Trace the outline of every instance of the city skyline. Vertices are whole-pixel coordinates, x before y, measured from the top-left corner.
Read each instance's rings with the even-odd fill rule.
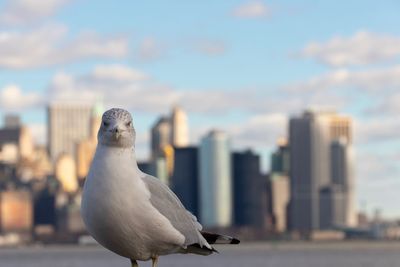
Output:
[[[0,116],[11,112],[21,114],[23,122],[32,128],[37,141],[45,143],[46,104],[54,102],[87,102],[104,101],[107,108],[115,105],[132,111],[138,131],[138,147],[143,159],[148,158],[149,128],[160,114],[167,114],[171,106],[178,104],[188,112],[191,144],[198,143],[208,130],[217,126],[227,132],[233,141],[233,149],[254,148],[263,155],[264,171],[277,138],[286,134],[288,117],[312,106],[332,106],[340,113],[348,114],[354,119],[355,127],[354,142],[357,191],[357,206],[370,212],[377,208],[383,209],[384,216],[399,217],[400,213],[396,206],[397,190],[400,186],[399,149],[399,94],[396,88],[400,86],[399,55],[398,2],[384,1],[379,3],[360,1],[327,3],[276,1],[231,1],[227,3],[181,3],[177,6],[162,2],[146,3],[120,2],[118,6],[111,2],[52,0],[34,4],[30,1],[0,1],[0,66],[3,74],[0,78]]]
[[[158,156],[138,164],[141,170],[158,178],[173,189],[181,200],[206,228],[230,228],[249,239],[260,239],[282,238],[316,240],[340,240],[350,238],[398,239],[400,221],[384,218],[378,211],[372,216],[360,210],[356,219],[354,211],[353,184],[352,121],[351,117],[331,111],[306,110],[301,115],[290,117],[289,140],[280,139],[275,150],[271,155],[271,171],[267,174],[261,172],[259,155],[251,150],[240,152],[231,149],[229,136],[221,130],[210,130],[197,146],[170,146],[174,139],[167,138]],[[46,239],[52,242],[76,242],[85,231],[79,212],[79,208],[84,180],[83,173],[87,168],[94,151],[94,129],[102,122],[97,105],[86,122],[91,134],[75,142],[80,148],[75,155],[61,152],[52,168],[45,147],[30,149],[28,129],[20,123],[19,117],[9,116],[5,118],[7,127],[0,129],[2,145],[0,149],[1,167],[1,201],[5,215],[0,224],[3,235],[16,230],[19,237],[15,242]],[[61,121],[73,118],[65,115],[67,111],[80,111],[78,106],[62,107]],[[170,128],[165,132],[152,131],[156,140],[160,138],[159,133],[169,138]],[[8,139],[10,129],[19,134],[19,138]],[[9,228],[9,223],[20,219],[23,223]],[[19,204],[25,213],[15,208]],[[161,115],[161,120],[171,121]],[[77,167],[84,167],[80,172]]]

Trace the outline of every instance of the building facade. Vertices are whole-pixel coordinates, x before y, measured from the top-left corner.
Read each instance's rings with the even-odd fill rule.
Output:
[[[9,190],[0,192],[0,229],[2,233],[15,232],[21,232],[30,233],[33,227],[33,211],[32,196],[31,192],[27,190],[20,189],[18,190]]]
[[[176,194],[182,202],[186,209],[193,213],[195,216],[199,216],[198,191],[198,185],[199,181],[198,176],[199,170],[198,151],[198,147],[186,147],[182,148],[175,148],[175,153],[174,170],[173,175],[171,181],[171,188]]]
[[[177,147],[184,147],[188,146],[189,142],[189,136],[188,121],[186,113],[180,107],[176,106],[175,106],[172,111],[171,118],[171,142],[172,146]]]
[[[0,129],[0,161],[10,164],[16,164],[18,161],[23,160],[31,159],[33,157],[34,145],[33,138],[31,132],[29,128],[21,124],[18,116],[6,115],[5,120],[4,127]]]
[[[77,143],[77,155],[76,153],[77,160],[77,173],[78,177],[81,181],[86,178],[89,171],[90,165],[94,156],[97,144],[97,134],[102,122],[102,115],[103,109],[101,105],[97,104],[93,110],[91,116],[89,124],[89,137]]]
[[[270,224],[271,222],[273,232],[281,233],[286,232],[288,223],[288,215],[287,213],[290,196],[290,184],[288,175],[280,173],[271,173],[269,176],[269,203],[270,209],[269,211],[271,216]]]
[[[331,144],[331,176],[333,185],[339,188],[343,195],[343,204],[344,202],[343,214],[339,216],[344,219],[340,223],[346,226],[355,227],[357,224],[357,217],[355,209],[355,202],[354,173],[354,155],[353,149],[351,145],[347,139],[343,138],[335,139]]]
[[[290,196],[290,183],[289,179],[290,165],[290,149],[287,139],[280,138],[277,143],[277,149],[271,154],[271,169],[268,178],[268,204],[269,220],[268,220],[270,228],[273,232],[280,233],[287,231],[288,219],[288,207]]]
[[[66,153],[76,158],[76,150],[77,144],[83,140],[88,138],[90,134],[90,129],[89,124],[92,112],[92,106],[73,104],[51,104],[47,109],[48,144],[50,157],[53,163],[55,162],[61,153]]]
[[[339,172],[344,168],[351,168],[350,162],[346,162],[343,166],[336,165],[332,163],[332,143],[341,138],[351,143],[351,121],[348,117],[339,115],[334,112],[310,111],[306,111],[299,117],[290,118],[289,130],[290,156],[290,188],[291,192],[290,209],[290,228],[295,231],[304,232],[321,229],[321,211],[324,209],[321,207],[321,200],[326,200],[326,196],[337,196],[336,192],[331,194],[326,188],[330,188],[334,182],[332,175],[334,171]],[[321,198],[320,193],[324,191],[324,196]],[[334,217],[331,221],[337,221]]]
[[[205,227],[223,227],[230,226],[232,221],[232,188],[231,165],[230,144],[228,136],[223,131],[213,130],[202,139],[199,154],[199,171],[200,175],[199,180],[199,198],[200,212],[199,212],[202,223]]]
[[[260,228],[264,226],[267,208],[266,191],[267,189],[266,184],[267,182],[261,174],[260,169],[260,157],[251,151],[246,151],[244,152],[235,152],[232,156],[233,177],[234,215],[234,224],[238,226],[250,226]]]
[[[164,151],[165,147],[170,146],[171,134],[171,123],[169,118],[165,117],[160,117],[151,129],[151,151],[152,159],[154,160],[160,157],[164,157]]]

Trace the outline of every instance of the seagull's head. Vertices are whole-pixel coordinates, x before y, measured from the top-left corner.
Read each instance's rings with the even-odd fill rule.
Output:
[[[112,108],[103,114],[100,128],[98,132],[98,142],[103,145],[117,147],[126,147],[126,148],[134,146],[135,138],[135,130],[133,126],[133,122],[131,114],[127,111],[123,109],[117,108]]]

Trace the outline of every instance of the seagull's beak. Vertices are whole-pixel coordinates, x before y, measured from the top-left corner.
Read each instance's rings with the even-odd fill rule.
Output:
[[[122,131],[117,125],[112,131],[116,140],[118,140],[120,138]]]

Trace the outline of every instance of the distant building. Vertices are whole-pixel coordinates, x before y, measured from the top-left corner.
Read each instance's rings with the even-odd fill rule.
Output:
[[[331,172],[332,184],[337,187],[339,187],[342,192],[343,196],[344,207],[343,212],[344,213],[339,216],[344,218],[343,225],[355,227],[357,224],[357,215],[355,210],[354,181],[353,163],[354,161],[353,157],[354,157],[351,145],[348,143],[347,139],[343,138],[335,139],[331,144]]]
[[[24,182],[28,182],[34,180],[43,180],[49,175],[53,173],[53,167],[48,156],[48,152],[46,146],[36,146],[33,151],[32,156],[28,158],[22,159],[18,162],[17,174],[20,180]]]
[[[156,177],[162,181],[164,183],[169,186],[170,185],[169,176],[167,168],[167,162],[165,158],[160,157],[153,161],[152,162],[151,171],[152,172],[148,173]]]
[[[73,193],[77,191],[78,189],[78,180],[76,174],[76,165],[74,159],[70,155],[63,153],[65,154],[61,154],[57,160],[55,168],[55,175],[58,181],[60,182],[62,191],[68,193]]]
[[[35,226],[40,225],[46,225],[50,226],[54,229],[56,225],[56,216],[55,197],[55,193],[50,191],[47,188],[36,194],[34,201],[34,224]]]
[[[72,237],[75,233],[75,235],[82,234],[86,232],[85,228],[80,212],[80,206],[81,192],[79,192],[72,197],[63,200],[58,203],[57,212],[57,230],[61,235],[66,235],[66,239],[70,239],[72,233]]]
[[[353,142],[353,136],[352,119],[348,116],[341,115],[337,114],[331,114],[330,119],[329,125],[330,129],[330,136],[331,140],[345,140],[348,144],[352,144]]]
[[[17,128],[21,127],[21,121],[19,116],[15,114],[6,114],[4,118],[4,128],[12,129],[13,128]]]
[[[285,138],[280,138],[277,143],[278,147],[271,155],[271,168],[270,173],[268,176],[268,207],[270,219],[269,223],[272,231],[279,233],[286,232],[288,224],[288,208],[290,197],[290,182],[289,178],[290,166],[290,148],[288,142]]]
[[[282,233],[287,231],[288,219],[288,215],[287,213],[290,196],[290,185],[289,178],[287,175],[279,173],[271,173],[269,176],[269,186],[270,190],[269,195],[269,201],[271,218],[272,228],[273,232]]]
[[[69,203],[69,204],[61,208],[58,212],[58,217],[57,230],[61,233],[66,234],[81,234],[85,233],[86,229],[80,213],[80,207],[78,204],[74,203]]]
[[[26,190],[9,190],[0,192],[0,228],[2,233],[17,232],[28,233],[32,230],[33,224],[33,213],[32,196],[30,192]]]
[[[188,145],[189,143],[189,138],[188,127],[187,116],[185,112],[179,107],[175,105],[172,112],[170,122],[171,120],[171,142],[172,146],[177,147],[184,147]]]
[[[328,188],[333,184],[332,175],[332,167],[331,156],[332,144],[335,140],[344,139],[348,142],[351,142],[351,121],[349,117],[339,115],[334,112],[310,111],[306,111],[301,117],[295,117],[290,119],[289,133],[290,137],[290,187],[291,191],[290,210],[290,228],[297,231],[304,232],[321,229],[321,213],[320,201],[326,199],[328,192],[320,191],[324,188]],[[333,201],[336,199],[336,193],[332,193]],[[320,197],[320,192],[324,192],[324,197]],[[338,219],[333,218],[330,225]]]
[[[231,167],[230,144],[228,137],[225,132],[214,130],[202,139],[200,147],[199,156],[200,177],[199,184],[200,196],[199,194],[200,216],[202,223],[205,227],[223,227],[230,226],[232,222],[232,186]]]
[[[277,143],[278,147],[279,148],[275,151],[274,151],[271,157],[271,173],[289,174],[290,164],[290,152],[288,144],[286,139],[280,138]]]
[[[19,117],[15,116],[10,117],[6,115],[5,122],[5,126],[0,129],[0,161],[11,164],[16,164],[19,160],[23,159],[27,159],[32,157],[34,148],[33,138],[29,129],[25,126],[21,125],[19,121]]]
[[[77,172],[78,178],[82,181],[87,175],[89,171],[90,165],[94,156],[97,144],[97,134],[99,129],[101,125],[102,118],[103,108],[100,104],[96,104],[92,112],[88,127],[89,127],[89,133],[90,133],[89,137],[77,143]]]
[[[305,232],[319,229],[319,190],[324,186],[328,186],[330,178],[329,174],[330,170],[329,165],[329,147],[330,143],[329,128],[329,114],[322,114],[310,112],[306,112],[300,117],[290,119],[290,154],[291,164],[290,168],[291,186],[291,201],[290,205],[291,229],[303,232]]]
[[[47,109],[48,144],[50,157],[54,163],[61,153],[66,153],[73,156],[75,160],[76,154],[76,148],[78,143],[90,136],[89,122],[92,114],[92,106],[75,104],[51,104]]]
[[[159,162],[164,160],[167,173],[165,181],[169,186],[170,182],[169,180],[173,173],[174,163],[174,147],[185,147],[188,143],[188,129],[186,113],[179,107],[174,107],[170,116],[166,116],[159,118],[152,128],[151,131],[151,158],[154,168],[159,168]]]
[[[321,230],[327,230],[346,226],[346,204],[345,193],[342,187],[337,185],[332,185],[324,187],[320,191],[320,212],[319,210],[320,218],[320,226],[319,226]]]
[[[138,166],[141,171],[149,175],[151,175],[159,179],[165,184],[169,186],[170,186],[170,178],[167,171],[167,163],[165,158],[161,157],[160,157],[155,160],[154,160],[147,162],[138,162]]]
[[[199,163],[198,158],[198,147],[185,147],[183,148],[175,148],[175,153],[174,170],[173,175],[171,181],[171,188],[176,194],[182,202],[186,209],[192,212],[194,215],[199,216],[198,191],[198,182],[199,184],[198,175],[199,172],[198,167]]]
[[[267,182],[261,174],[260,171],[260,157],[249,150],[244,152],[236,152],[232,154],[233,159],[232,163],[233,171],[234,220],[234,224],[238,226],[250,226],[260,228],[264,226],[265,215],[267,211],[266,204],[267,204],[266,199]]]
[[[169,118],[165,117],[161,117],[151,129],[151,149],[152,159],[156,159],[160,157],[164,157],[164,149],[166,146],[170,146],[171,134],[171,124]]]

